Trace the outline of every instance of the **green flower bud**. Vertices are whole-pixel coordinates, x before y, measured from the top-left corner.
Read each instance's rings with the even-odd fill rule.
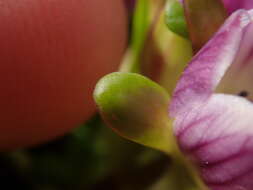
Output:
[[[164,89],[154,82],[145,77],[138,74],[130,73],[122,73],[118,72],[107,75],[98,82],[94,92],[94,98],[101,114],[103,118],[112,129],[122,136],[135,142],[167,152],[173,144],[170,141],[172,135],[170,121],[168,115],[168,110],[169,96],[165,89]]]
[[[168,28],[173,32],[185,38],[188,38],[188,33],[187,26],[184,14],[184,10],[182,4],[178,1],[172,0],[174,1],[168,1],[165,11],[165,22]]]

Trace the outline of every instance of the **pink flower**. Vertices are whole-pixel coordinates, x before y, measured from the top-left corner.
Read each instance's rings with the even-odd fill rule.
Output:
[[[239,10],[232,14],[221,28],[213,37],[196,55],[186,69],[178,83],[174,93],[170,107],[170,116],[174,118],[174,133],[182,151],[191,159],[198,169],[205,183],[209,186],[211,190],[253,190],[253,106],[252,102],[253,98],[253,11]]]
[[[245,10],[252,9],[253,7],[253,1],[251,0],[222,0],[226,9],[228,10],[229,14],[230,14],[235,11],[239,9],[247,9]]]

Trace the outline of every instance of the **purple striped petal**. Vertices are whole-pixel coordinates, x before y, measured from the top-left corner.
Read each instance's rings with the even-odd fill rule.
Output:
[[[223,0],[224,5],[230,14],[235,11],[239,9],[244,9],[248,10],[253,8],[253,1],[251,0]]]
[[[215,94],[209,98],[207,102],[198,108],[191,110],[191,114],[186,114],[179,118],[176,118],[174,125],[184,127],[176,132],[179,144],[183,152],[190,157],[198,168],[205,183],[209,186],[211,190],[223,190],[227,189],[232,190],[239,190],[238,187],[242,189],[249,190],[253,190],[253,132],[252,125],[253,121],[252,117],[253,113],[253,107],[252,103],[242,98],[231,95]]]
[[[181,149],[186,154],[191,158],[199,170],[204,182],[209,186],[211,190],[253,190],[253,105],[251,99],[251,92],[253,95],[253,60],[252,56],[253,48],[253,16],[252,11],[239,10],[233,14],[216,34],[199,52],[193,59],[186,69],[178,83],[170,107],[170,115],[175,119],[174,124],[174,131]],[[239,96],[248,96],[247,98]]]
[[[245,30],[252,21],[251,15],[247,11],[239,10],[230,17],[216,34],[195,56],[184,72],[176,87],[174,94],[173,102],[171,104],[170,111],[172,116],[185,110],[188,110],[188,105],[194,104],[201,103],[207,99],[214,91],[221,80],[224,74],[236,58],[241,45]]]

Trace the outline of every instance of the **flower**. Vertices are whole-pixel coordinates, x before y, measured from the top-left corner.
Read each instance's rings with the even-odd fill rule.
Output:
[[[251,0],[222,0],[224,4],[225,7],[229,13],[230,14],[235,11],[239,9],[249,9],[253,8],[253,1]]]
[[[252,87],[253,73],[253,11],[238,10],[229,17],[225,23],[213,37],[196,55],[192,60],[184,72],[176,87],[170,106],[170,116],[174,118],[174,127],[173,129],[181,150],[191,159],[199,171],[204,181],[211,190],[253,190],[253,184],[253,106],[252,102],[253,98],[253,91]]]

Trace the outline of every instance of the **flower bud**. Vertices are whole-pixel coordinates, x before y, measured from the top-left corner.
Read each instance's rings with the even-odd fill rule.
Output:
[[[188,26],[188,29],[193,48],[195,52],[195,53],[208,41],[224,22],[227,17],[227,13],[221,0],[184,0],[183,2],[185,13],[186,18]]]
[[[147,78],[137,74],[129,73],[121,73],[119,72],[110,74],[101,79],[97,84],[94,93],[94,98],[101,114],[106,123],[117,133],[126,138],[141,144],[155,148],[166,152],[171,147],[170,136],[172,135],[170,121],[167,115],[169,97],[166,91],[161,87]]]
[[[165,22],[168,28],[173,32],[185,38],[188,38],[188,31],[186,22],[184,14],[184,10],[182,4],[177,0],[169,0],[166,5],[165,14]]]

